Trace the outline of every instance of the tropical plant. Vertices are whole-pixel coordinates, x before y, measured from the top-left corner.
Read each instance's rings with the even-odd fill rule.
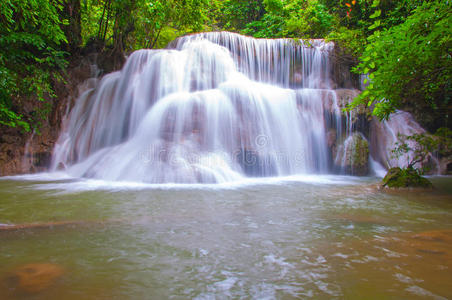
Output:
[[[444,157],[452,157],[452,131],[447,128],[441,128],[433,135],[426,133],[421,133],[410,135],[399,134],[398,139],[392,152],[392,156],[397,159],[403,156],[408,156],[409,159],[405,168],[409,168],[418,169],[421,174],[424,171],[428,171],[426,166],[421,163],[425,162],[429,156]]]
[[[44,101],[46,96],[54,96],[51,84],[51,79],[56,77],[60,78],[54,71],[65,66],[64,52],[60,50],[62,45],[68,41],[61,27],[68,24],[67,20],[60,19],[60,14],[64,7],[45,0],[31,0],[27,1],[15,0],[4,0],[0,8],[0,120],[0,124],[15,127],[19,126],[26,130],[30,130],[29,121],[33,122],[38,120],[25,120],[20,113],[21,97],[33,95],[38,101]],[[37,115],[42,115],[39,111]]]
[[[449,0],[435,0],[437,1],[426,2],[415,9],[413,13],[401,24],[381,31],[380,10],[376,10],[372,17],[376,19],[370,29],[376,30],[368,39],[368,44],[360,58],[361,62],[355,70],[364,74],[369,73],[370,81],[367,88],[352,104],[352,108],[364,103],[373,108],[373,114],[381,119],[385,119],[398,108],[408,105],[417,105],[430,108],[434,111],[446,111],[450,101],[450,81],[452,69],[452,62],[451,49],[452,45],[450,24],[452,23],[451,4]]]

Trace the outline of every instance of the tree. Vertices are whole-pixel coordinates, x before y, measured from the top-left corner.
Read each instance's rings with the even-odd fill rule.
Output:
[[[164,47],[170,40],[164,35],[170,33],[170,39],[174,39],[179,35],[189,32],[202,30],[204,25],[207,20],[207,14],[209,3],[207,0],[188,0],[184,1],[172,0],[168,0],[164,1],[158,0],[151,1],[147,0],[141,0],[140,8],[135,11],[135,15],[137,19],[135,31],[135,39],[134,43],[135,48],[154,48],[158,46]],[[171,36],[171,32],[176,33]],[[162,44],[159,39],[163,40]]]
[[[431,129],[446,125],[450,99],[450,82],[452,67],[450,25],[452,21],[450,1],[444,0],[429,1],[416,8],[412,14],[401,24],[387,29],[379,30],[381,23],[379,19],[381,13],[378,9],[373,16],[377,19],[370,29],[375,29],[374,33],[368,38],[368,44],[360,58],[361,62],[355,71],[363,74],[370,73],[370,82],[367,88],[352,104],[352,108],[364,103],[373,107],[373,114],[381,119],[386,119],[396,108],[415,106],[423,110],[427,110],[439,120]],[[429,123],[424,121],[424,125]]]
[[[81,5],[80,0],[63,0],[63,8],[60,14],[60,18],[68,21],[63,27],[63,31],[67,40],[67,50],[73,53],[78,50],[82,43],[81,18]]]
[[[65,65],[64,52],[60,50],[61,45],[68,42],[61,27],[67,24],[67,20],[61,19],[60,14],[63,7],[45,0],[31,0],[27,1],[13,0],[4,0],[0,8],[0,124],[12,127],[19,126],[26,130],[30,129],[29,122],[38,122],[39,116],[46,113],[37,109],[37,118],[25,121],[20,113],[22,97],[32,95],[38,100],[44,101],[46,96],[54,95],[51,84],[51,78],[58,75],[53,72]]]
[[[238,31],[243,30],[249,23],[254,22],[260,19],[265,13],[264,4],[262,0],[252,0],[248,1],[236,0],[226,0],[221,2],[220,7],[221,8],[217,10],[218,14],[219,23],[220,27],[227,30]]]
[[[432,182],[421,176],[428,168],[425,164],[428,156],[435,156],[450,163],[452,156],[452,131],[447,128],[441,128],[433,135],[424,133],[420,134],[414,134],[410,136],[403,135],[399,135],[397,145],[392,151],[395,158],[400,158],[401,156],[408,155],[409,159],[406,166],[402,168],[398,167],[394,167],[389,170],[382,181],[382,186],[387,187],[398,188],[413,187],[432,188]]]
[[[277,0],[264,0],[265,13],[262,18],[253,22],[249,23],[243,33],[252,35],[258,37],[272,38],[279,37],[306,38],[321,38],[331,31],[333,23],[333,17],[322,3],[316,0],[291,0],[287,1]]]
[[[403,156],[408,156],[407,164],[404,168],[414,168],[421,169],[422,172],[427,171],[422,163],[425,163],[429,156],[433,155],[437,157],[450,159],[452,155],[452,131],[447,128],[441,128],[433,135],[425,133],[414,134],[410,136],[399,134],[395,147],[392,151],[393,157],[398,159]],[[415,167],[420,164],[420,168]]]

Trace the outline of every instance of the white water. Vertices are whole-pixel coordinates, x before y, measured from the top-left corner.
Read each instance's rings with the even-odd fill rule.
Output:
[[[398,142],[400,142],[399,135],[409,136],[415,134],[419,134],[427,132],[414,120],[412,115],[407,112],[401,111],[397,111],[392,114],[389,120],[381,122],[374,120],[371,123],[371,154],[384,166],[388,168],[393,167],[406,167],[413,160],[413,153],[409,152],[398,157],[394,156],[392,150],[396,147]],[[439,164],[437,159],[431,155],[429,155],[426,161],[416,164],[416,167],[420,167],[424,165],[431,165],[434,169],[433,171],[439,172]],[[410,148],[415,149],[418,145],[413,141],[409,141],[406,142]]]
[[[235,181],[247,176],[276,176],[328,172],[328,152],[325,135],[324,104],[321,99],[326,92],[319,85],[328,85],[328,51],[333,45],[314,40],[312,46],[296,45],[287,40],[258,40],[227,33],[211,33],[185,37],[174,42],[176,50],[141,50],[133,53],[122,70],[105,76],[95,89],[88,90],[80,97],[72,111],[54,152],[53,169],[65,167],[71,176],[157,183],[167,182],[206,183]]]
[[[132,53],[121,71],[105,75],[95,88],[89,89],[80,96],[68,117],[54,151],[51,170],[65,169],[70,176],[105,180],[156,183],[216,183],[238,181],[246,177],[277,176],[288,176],[296,174],[327,174],[333,171],[332,142],[328,142],[327,132],[335,131],[334,143],[352,134],[352,123],[347,121],[344,129],[337,94],[339,90],[332,90],[330,55],[333,45],[320,40],[305,42],[280,39],[274,40],[260,40],[224,32],[198,34],[180,38],[171,44],[172,49],[160,50],[142,50]]]

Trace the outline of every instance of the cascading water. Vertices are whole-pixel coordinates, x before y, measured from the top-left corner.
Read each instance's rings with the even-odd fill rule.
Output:
[[[306,42],[281,39],[271,40],[254,39],[227,32],[193,34],[177,39],[165,50],[142,50],[132,53],[121,71],[106,75],[96,86],[82,94],[69,115],[54,151],[52,169],[65,168],[72,176],[104,179],[158,183],[206,183],[232,181],[251,176],[278,176],[298,174],[328,173],[334,170],[333,144],[349,131],[343,129],[338,90],[332,90],[330,55],[334,45],[320,40]]]
[[[162,50],[140,50],[131,55],[122,71],[106,75],[95,89],[89,90],[80,97],[72,111],[54,152],[53,169],[65,166],[72,175],[113,180],[126,180],[152,182],[221,182],[239,179],[244,176],[276,176],[303,173],[328,172],[328,150],[325,136],[324,105],[320,100],[326,92],[317,88],[329,86],[328,50],[333,46],[322,41],[312,41],[310,45],[284,40],[257,40],[230,33],[205,33],[177,39],[173,44],[174,49]]]
[[[399,135],[409,136],[413,134],[421,134],[426,132],[414,119],[410,113],[402,111],[395,111],[389,120],[381,122],[373,119],[371,123],[370,137],[372,146],[371,151],[372,156],[387,168],[394,167],[406,167],[413,158],[413,153],[409,152],[397,157],[391,151],[400,140]],[[440,167],[438,160],[434,156],[430,154],[424,162],[417,163],[416,167],[426,166],[433,168],[433,172],[439,173]],[[414,141],[407,141],[408,146],[413,149],[417,147]]]

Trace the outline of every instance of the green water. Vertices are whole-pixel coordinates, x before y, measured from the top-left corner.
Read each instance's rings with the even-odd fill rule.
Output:
[[[21,225],[15,229],[0,230],[0,299],[271,299],[311,298],[318,299],[452,299],[452,177],[432,178],[436,189],[432,191],[387,192],[377,189],[378,179],[343,177],[304,177],[226,185],[141,185],[75,180],[41,180],[39,176],[25,179],[0,179],[0,223]],[[31,292],[12,279],[21,266],[38,263],[55,265],[63,270],[62,274],[48,280],[46,286]]]

